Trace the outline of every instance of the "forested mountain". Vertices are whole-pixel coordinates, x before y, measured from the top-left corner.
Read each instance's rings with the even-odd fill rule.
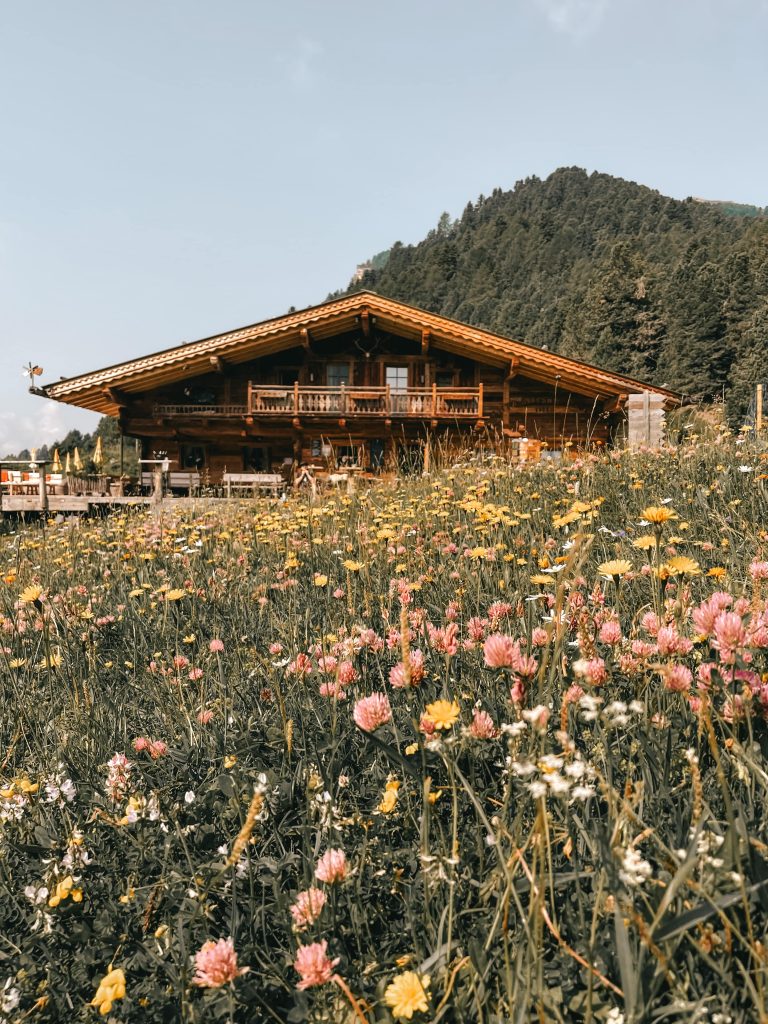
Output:
[[[757,380],[768,380],[765,340],[768,332],[768,218],[753,206],[741,217],[737,205],[670,199],[651,189],[610,175],[563,167],[544,180],[533,177],[470,203],[456,222],[446,214],[422,242],[409,246],[399,242],[347,291],[367,289],[533,344],[675,389],[698,401],[727,397],[730,416],[737,421],[745,412]]]

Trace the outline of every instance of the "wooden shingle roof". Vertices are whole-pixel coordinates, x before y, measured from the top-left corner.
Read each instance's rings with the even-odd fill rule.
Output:
[[[137,393],[209,372],[215,359],[237,364],[301,344],[308,331],[313,342],[354,329],[365,313],[382,329],[418,341],[428,336],[430,346],[490,364],[514,367],[514,373],[583,394],[603,399],[647,391],[663,395],[669,408],[680,403],[680,396],[675,393],[513,340],[367,291],[363,291],[302,310],[52,383],[35,390],[44,397],[115,416],[120,404],[115,395]]]

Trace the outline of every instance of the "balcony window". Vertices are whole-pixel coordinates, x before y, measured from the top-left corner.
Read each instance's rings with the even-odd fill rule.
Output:
[[[407,391],[408,385],[408,366],[386,366],[385,371],[385,380],[392,393],[402,393]]]
[[[349,363],[328,363],[326,369],[326,378],[328,387],[339,387],[348,385],[350,377],[349,369]]]

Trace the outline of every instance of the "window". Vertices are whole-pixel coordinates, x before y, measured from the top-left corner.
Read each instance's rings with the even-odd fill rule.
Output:
[[[453,371],[437,371],[435,375],[435,383],[437,387],[452,387],[454,384],[454,375]]]
[[[340,468],[347,466],[356,466],[360,464],[360,458],[361,450],[359,446],[355,445],[338,445],[335,450],[337,466]]]
[[[390,392],[394,392],[401,393],[406,391],[408,386],[408,366],[386,366],[385,371],[385,380],[390,389]]]
[[[327,386],[332,387],[338,387],[349,384],[349,363],[328,363],[326,369],[326,374]]]
[[[184,470],[191,470],[200,469],[205,463],[205,452],[203,446],[191,445],[182,445],[180,451],[180,468]]]

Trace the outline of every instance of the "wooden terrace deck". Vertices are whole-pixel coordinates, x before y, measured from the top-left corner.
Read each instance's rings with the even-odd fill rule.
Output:
[[[152,503],[152,496],[132,496],[122,497],[80,494],[64,494],[60,495],[48,494],[47,499],[47,513],[70,512],[82,512],[87,513],[97,508],[126,506],[147,505]],[[42,512],[40,495],[13,495],[3,494],[0,503],[0,513]]]

